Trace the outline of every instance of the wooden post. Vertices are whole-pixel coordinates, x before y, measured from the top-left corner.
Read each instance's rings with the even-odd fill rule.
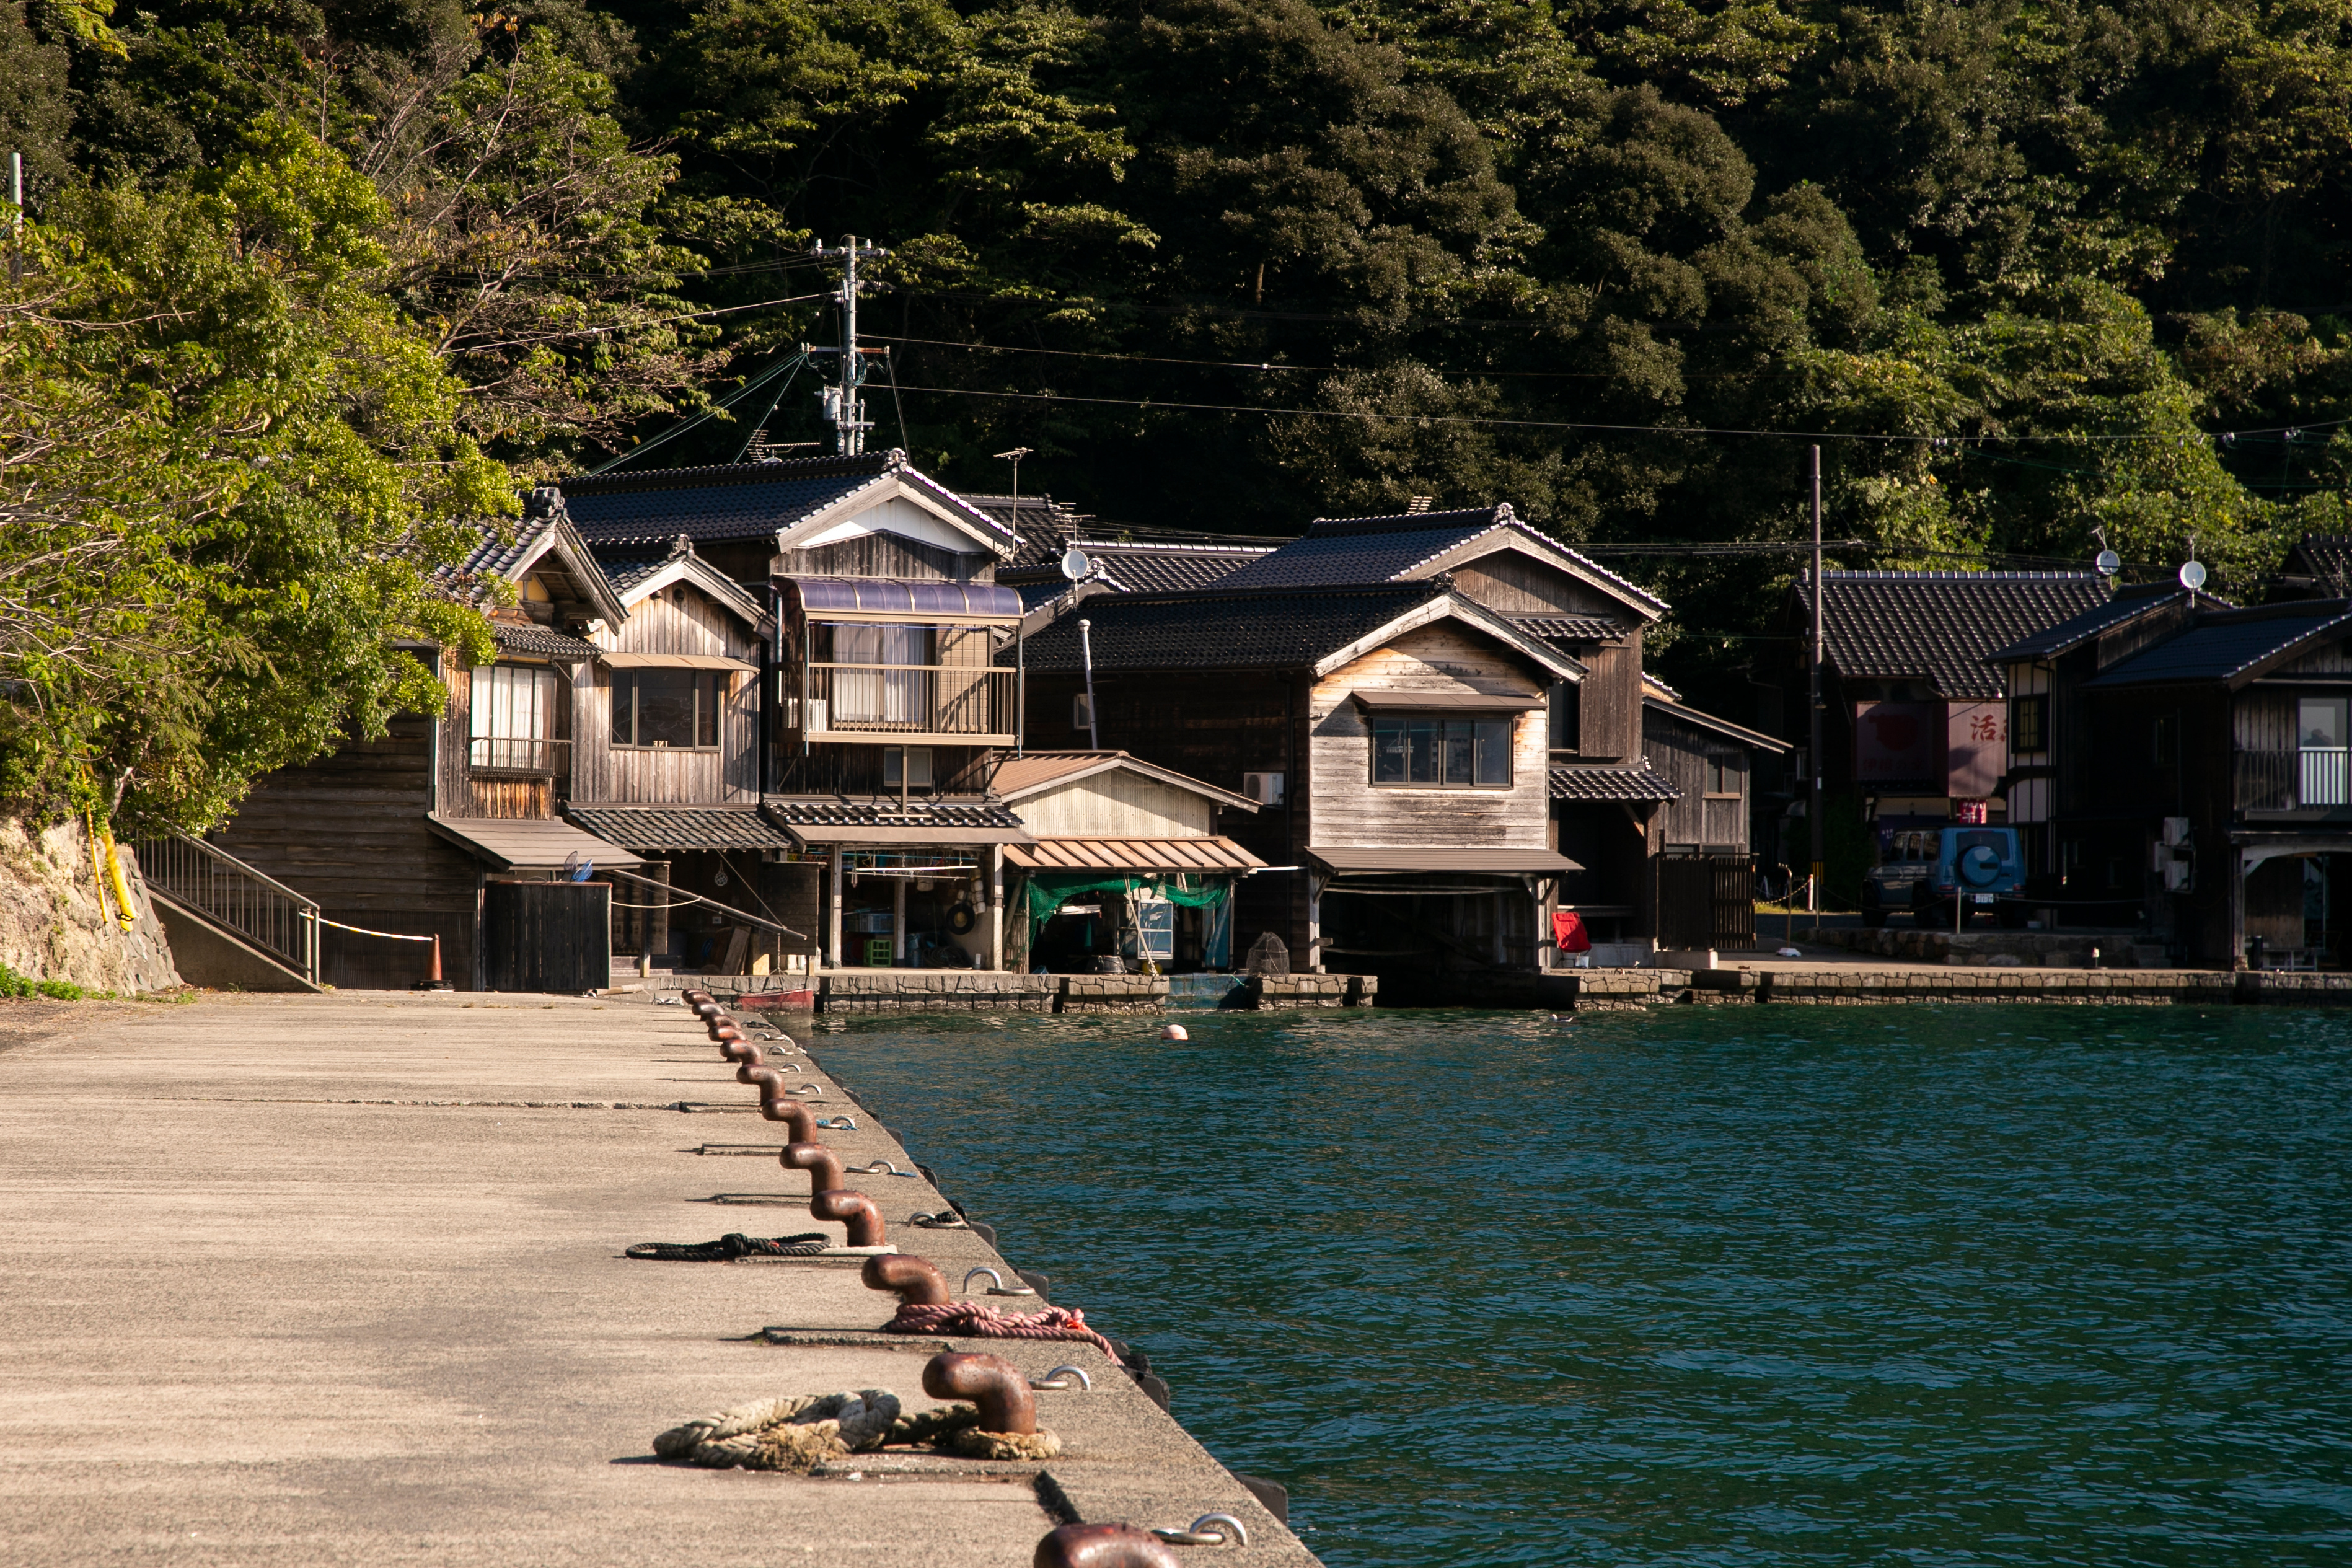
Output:
[[[653,891],[651,901],[655,907],[647,912],[647,935],[646,945],[648,957],[670,952],[669,888],[673,868],[668,861],[653,862],[649,868],[655,880],[661,885]]]
[[[844,847],[837,844],[831,847],[828,859],[829,872],[829,889],[823,959],[826,967],[838,969],[843,966],[842,942],[843,939]]]
[[[892,962],[894,966],[903,966],[907,961],[908,952],[906,926],[908,889],[908,879],[903,876],[894,876],[890,879],[893,889]]]
[[[990,911],[989,951],[991,970],[1001,971],[1004,968],[1004,904],[1003,848],[1002,845],[992,845],[989,849],[989,902]]]
[[[1320,917],[1322,895],[1328,879],[1309,870],[1307,875],[1307,910],[1306,913],[1307,961],[1304,973],[1325,973]]]

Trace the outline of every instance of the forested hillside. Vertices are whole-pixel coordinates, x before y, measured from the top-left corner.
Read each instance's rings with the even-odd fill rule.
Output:
[[[956,6],[929,0],[547,0],[481,14],[408,0],[318,8],[297,0],[169,0],[106,15],[106,0],[39,0],[0,16],[0,141],[26,149],[42,275],[80,304],[16,317],[13,375],[75,397],[154,422],[192,498],[205,462],[322,454],[353,492],[331,505],[313,486],[203,513],[286,578],[339,582],[481,489],[494,463],[525,478],[599,463],[832,329],[810,244],[854,233],[891,247],[864,323],[892,353],[877,435],[965,488],[1003,489],[995,450],[1031,446],[1023,486],[1136,522],[1284,533],[1316,513],[1500,499],[1570,541],[1790,540],[1803,531],[1806,447],[1823,432],[1831,535],[1871,542],[1848,565],[2078,564],[2105,539],[2149,574],[2197,549],[2226,591],[2251,592],[2296,533],[2341,529],[2352,384],[2352,19],[2348,0],[2011,4],[1206,0]],[[1785,658],[1767,612],[1793,560],[1665,557],[1623,563],[1677,603],[1664,669],[1711,693]],[[765,407],[756,397],[646,460],[730,460]],[[328,695],[299,723],[248,715],[247,761],[316,742]],[[767,425],[777,439],[818,439],[814,388],[803,374]],[[378,710],[404,677],[357,646],[324,682],[359,679]],[[281,627],[221,667],[238,687]],[[314,616],[365,630],[365,594]],[[397,396],[369,390],[374,363],[398,363]],[[219,722],[191,693],[183,725]]]

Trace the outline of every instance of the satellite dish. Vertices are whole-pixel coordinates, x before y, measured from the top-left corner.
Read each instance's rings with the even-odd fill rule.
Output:
[[[2110,549],[2101,549],[2095,560],[2095,568],[2101,576],[2111,578],[2118,574],[2122,563],[2118,553]]]
[[[1085,578],[1092,571],[1092,563],[1085,553],[1073,545],[1067,549],[1061,559],[1060,569],[1066,579],[1075,583]]]
[[[2207,570],[2201,563],[2192,559],[2185,563],[2179,570],[2179,580],[2184,587],[2193,592],[2201,588],[2207,581]]]

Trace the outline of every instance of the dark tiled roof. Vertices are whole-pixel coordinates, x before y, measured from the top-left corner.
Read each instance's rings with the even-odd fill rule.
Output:
[[[2136,584],[2117,590],[2113,598],[1987,656],[1989,663],[1996,665],[2012,661],[2052,658],[2072,650],[2147,613],[2179,603],[2189,592],[2172,584]]]
[[[1296,593],[1283,590],[1230,591],[1226,584],[1202,594],[1094,597],[1026,641],[1025,663],[1032,671],[1077,670],[1080,667],[1077,621],[1090,620],[1092,658],[1097,669],[1302,668],[1375,631],[1413,607],[1444,594],[1434,583]],[[1011,663],[1010,650],[999,658]]]
[[[803,827],[1019,828],[1022,822],[1011,809],[998,803],[939,801],[912,806],[903,814],[891,805],[856,803],[835,797],[802,798],[769,797],[764,803],[764,810],[775,821]]]
[[[436,577],[506,575],[554,530],[557,519],[551,515],[521,520],[507,531],[486,527],[479,542],[459,563],[436,574]]]
[[[1106,582],[1119,592],[1145,594],[1186,591],[1212,586],[1269,552],[1271,546],[1131,544],[1081,541],[1075,542],[1099,568]]]
[[[560,486],[574,526],[592,545],[666,543],[681,534],[699,542],[756,540],[796,522],[873,482],[888,468],[887,454],[874,453],[778,462],[635,471],[566,479]]]
[[[1513,531],[1571,560],[1579,570],[1612,585],[1631,601],[1664,612],[1665,602],[1517,519],[1507,503],[1482,509],[1373,517],[1315,520],[1305,537],[1288,543],[1227,578],[1227,585],[1255,587],[1361,584],[1405,580],[1410,574],[1484,534],[1502,531]]]
[[[1842,679],[1927,679],[1947,700],[1997,700],[2003,692],[2000,676],[1986,661],[1989,655],[2107,602],[2105,582],[2091,573],[1832,572],[1825,574],[1824,635],[1829,660]],[[1805,584],[1799,584],[1799,600],[1810,611]]]
[[[579,826],[601,838],[636,851],[683,850],[757,850],[793,848],[794,842],[751,807],[636,807],[571,806],[564,814]]]
[[[1508,616],[1526,635],[1548,641],[1588,641],[1607,639],[1618,636],[1625,628],[1613,618],[1603,616]]]
[[[891,472],[951,503],[969,508],[969,503],[913,468],[898,451],[708,467],[623,472],[566,479],[560,486],[572,522],[591,544],[642,544],[685,536],[698,542],[758,540],[810,517]],[[982,510],[980,515],[1010,543],[1014,531]]]
[[[668,565],[674,558],[666,556],[647,558],[637,557],[610,558],[599,553],[599,561],[616,593],[625,596],[646,578]]]
[[[1645,762],[1632,765],[1551,764],[1549,773],[1549,792],[1550,799],[1596,803],[1667,801],[1679,798],[1679,791]]]
[[[2085,685],[2099,688],[2189,681],[2231,681],[2320,633],[2332,631],[2352,637],[2352,601],[2328,600],[2203,614],[2193,626],[2119,664]]]
[[[558,662],[585,663],[596,658],[596,645],[535,623],[522,624],[494,620],[491,629],[499,650],[523,657],[544,658]]]

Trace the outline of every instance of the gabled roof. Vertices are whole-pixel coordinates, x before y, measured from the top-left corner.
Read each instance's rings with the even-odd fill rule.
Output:
[[[1507,502],[1486,508],[1449,511],[1315,520],[1305,535],[1225,579],[1230,587],[1351,585],[1427,580],[1501,548],[1524,552],[1579,579],[1625,605],[1643,620],[1657,620],[1667,608],[1663,600],[1520,521]]]
[[[1843,679],[1919,679],[1930,682],[1945,700],[1997,700],[2004,692],[2000,677],[1988,662],[1990,655],[2106,603],[2105,583],[2094,573],[1922,572],[1825,572],[1824,638],[1828,661]],[[1796,591],[1799,603],[1810,614],[1809,586],[1801,576]]]
[[[1073,539],[1070,543],[1085,552],[1106,585],[1121,594],[1181,592],[1212,586],[1271,552],[1272,545],[1144,543]],[[1056,564],[1052,580],[1056,586],[1066,585]]]
[[[2352,536],[2315,534],[2303,537],[2289,552],[2274,582],[2284,597],[2328,598],[2352,595]]]
[[[1213,800],[1221,805],[1256,812],[1259,805],[1247,797],[1139,759],[1121,750],[1029,752],[1021,756],[1002,758],[992,775],[989,787],[994,796],[1011,805],[1036,795],[1108,772],[1123,770]]]
[[[2200,613],[2192,626],[2120,663],[2086,684],[2086,688],[2112,688],[2167,683],[2219,681],[2234,690],[2316,646],[2352,636],[2352,600],[2332,599]]]
[[[1630,765],[1570,764],[1554,763],[1549,769],[1549,797],[1555,800],[1598,803],[1669,801],[1680,798],[1680,793],[1670,782],[1656,773],[1645,760]]]
[[[635,605],[674,584],[685,583],[698,588],[748,624],[759,627],[768,619],[763,606],[734,581],[696,553],[691,539],[682,534],[674,540],[667,556],[606,561],[605,570],[624,605]]]
[[[1769,751],[1776,754],[1787,754],[1794,749],[1791,744],[1686,705],[1677,700],[1646,692],[1643,699],[1645,710],[1714,733],[1750,749]]]
[[[1511,616],[1510,619],[1528,635],[1553,642],[1576,642],[1607,640],[1620,635],[1627,628],[1614,618],[1604,616]]]
[[[1016,543],[1013,529],[910,466],[903,451],[685,468],[654,469],[576,477],[561,481],[562,494],[583,537],[600,547],[645,544],[683,536],[701,542],[774,540],[778,548],[803,548],[857,511],[900,496],[966,542],[958,548],[1010,556]]]
[[[458,564],[436,570],[433,579],[444,591],[472,601],[480,601],[489,579],[517,584],[551,555],[581,591],[582,602],[595,617],[616,623],[627,615],[600,563],[569,519],[560,493],[541,487],[527,497],[523,517],[509,528],[484,527],[479,542]]]
[[[2176,607],[2190,597],[2190,592],[2170,582],[2126,585],[2115,590],[2115,597],[1988,656],[1987,662],[1993,665],[2059,658],[2152,613]],[[2227,606],[2227,602],[2201,594],[2195,596],[2200,605]]]
[[[497,618],[491,627],[496,645],[502,654],[573,664],[592,661],[599,651],[594,644],[557,631],[535,622],[515,622]]]
[[[1024,660],[1032,671],[1076,670],[1080,668],[1078,621],[1088,620],[1094,668],[1102,669],[1172,669],[1307,668],[1320,676],[1420,626],[1451,618],[1478,629],[1560,679],[1580,680],[1586,668],[1572,658],[1519,632],[1507,619],[1432,583],[1367,587],[1241,590],[1223,585],[1202,593],[1142,595],[1099,595],[1027,639]]]

